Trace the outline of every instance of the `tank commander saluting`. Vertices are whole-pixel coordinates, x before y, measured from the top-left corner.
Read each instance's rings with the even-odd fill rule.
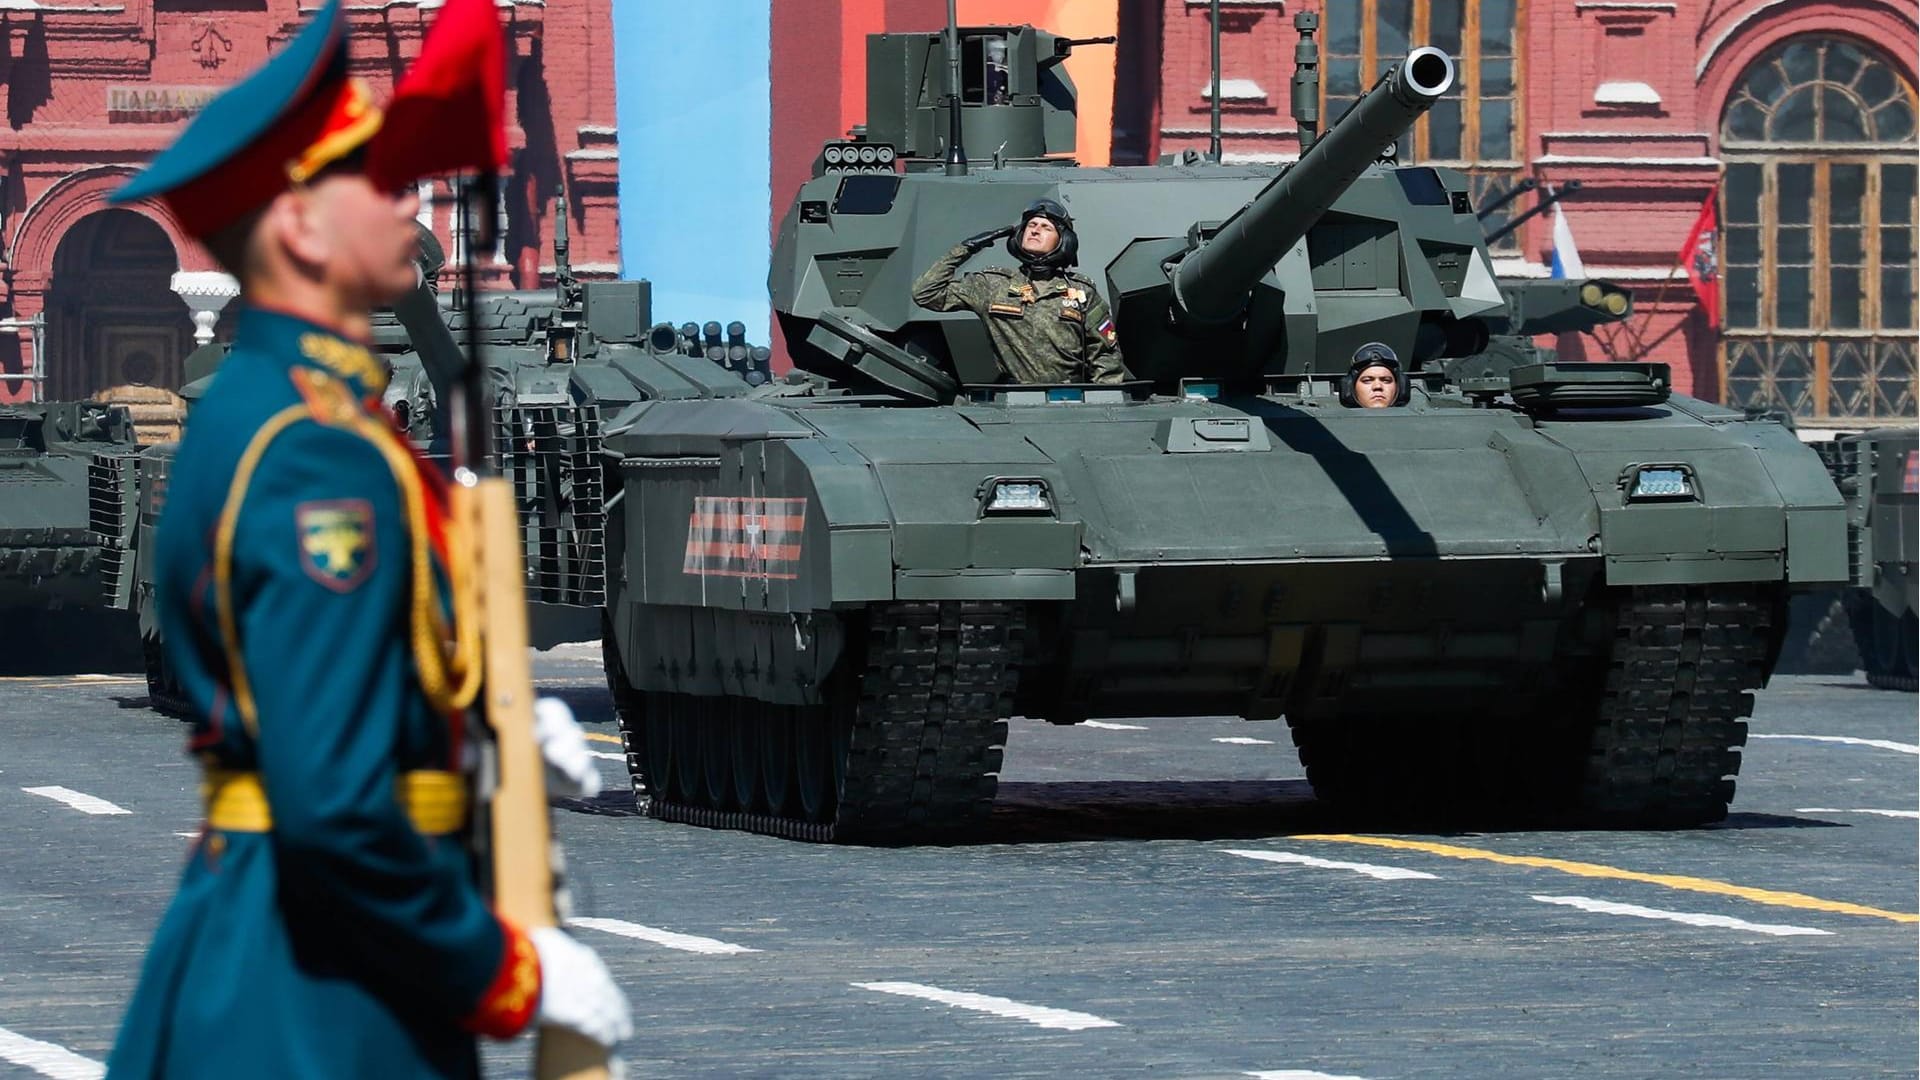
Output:
[[[984,321],[1001,370],[1019,383],[1118,383],[1126,377],[1110,311],[1091,280],[1068,269],[1076,263],[1077,239],[1065,207],[1051,199],[1040,199],[1024,209],[1019,223],[971,236],[929,267],[914,284],[913,301],[934,311],[971,310]],[[992,268],[955,277],[961,264],[1004,236],[1009,253],[1020,262],[1017,268]]]

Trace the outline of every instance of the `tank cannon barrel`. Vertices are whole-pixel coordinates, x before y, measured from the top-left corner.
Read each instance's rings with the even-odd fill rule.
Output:
[[[1454,60],[1439,49],[1422,46],[1391,70],[1339,120],[1325,131],[1304,154],[1208,238],[1183,257],[1172,273],[1174,299],[1180,318],[1203,325],[1220,325],[1238,317],[1249,293],[1380,154],[1381,149],[1399,139],[1454,83]]]

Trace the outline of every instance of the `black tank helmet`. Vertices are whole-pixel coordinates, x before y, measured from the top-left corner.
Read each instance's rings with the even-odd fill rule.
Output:
[[[1404,405],[1409,398],[1410,386],[1392,347],[1380,342],[1370,342],[1357,349],[1347,372],[1340,382],[1339,399],[1346,407],[1360,407],[1357,395],[1357,379],[1368,368],[1377,366],[1386,368],[1394,374],[1396,391],[1392,406]]]
[[[1008,252],[1030,269],[1058,271],[1077,264],[1077,238],[1070,215],[1062,204],[1050,198],[1042,198],[1029,205],[1020,216],[1014,232],[1007,238],[1006,245]],[[1029,221],[1036,216],[1046,217],[1058,230],[1059,242],[1053,250],[1044,255],[1037,256],[1024,251],[1020,242],[1022,234]]]

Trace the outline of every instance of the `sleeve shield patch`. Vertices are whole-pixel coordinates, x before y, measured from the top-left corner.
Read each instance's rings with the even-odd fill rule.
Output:
[[[352,591],[367,578],[374,565],[373,507],[364,499],[302,502],[296,508],[296,526],[300,548],[299,556],[303,570],[322,585],[341,593]]]

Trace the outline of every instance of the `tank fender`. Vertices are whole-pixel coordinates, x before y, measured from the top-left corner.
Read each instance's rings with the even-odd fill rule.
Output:
[[[1741,422],[1727,426],[1760,452],[1758,456],[1771,477],[1785,505],[1787,524],[1787,579],[1794,584],[1843,583],[1849,578],[1846,504],[1827,469],[1816,453],[1799,442],[1795,435],[1777,422]]]

